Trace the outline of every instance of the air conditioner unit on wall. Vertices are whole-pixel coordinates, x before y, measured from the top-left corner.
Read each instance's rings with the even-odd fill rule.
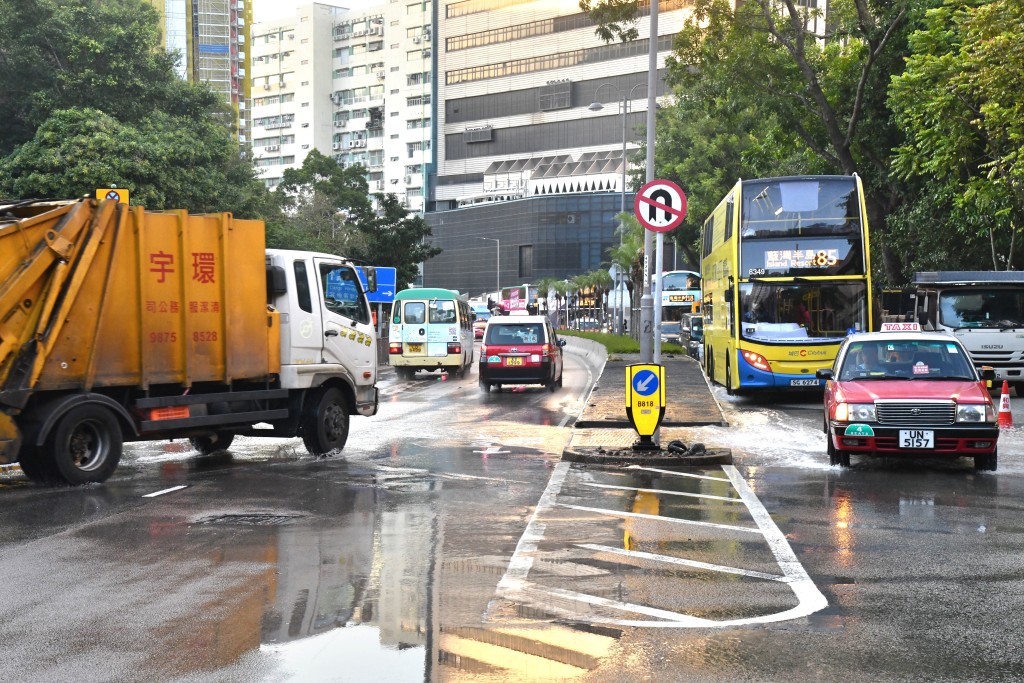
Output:
[[[421,42],[421,38],[418,36],[414,37],[413,36],[413,41],[415,44],[419,44]]]
[[[347,120],[336,120],[334,123],[335,127],[341,128],[345,128],[347,124]]]
[[[365,147],[366,145],[366,141],[364,140],[355,140],[354,142],[354,146],[357,147]]]
[[[337,150],[341,149],[341,143],[337,142],[335,142],[331,145],[333,150]]]
[[[272,152],[277,151],[281,148],[280,147],[276,145],[265,146],[265,151]]]

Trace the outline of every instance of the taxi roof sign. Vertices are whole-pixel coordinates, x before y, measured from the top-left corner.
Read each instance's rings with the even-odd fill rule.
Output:
[[[921,328],[920,324],[915,322],[889,322],[881,324],[880,332],[920,332]]]

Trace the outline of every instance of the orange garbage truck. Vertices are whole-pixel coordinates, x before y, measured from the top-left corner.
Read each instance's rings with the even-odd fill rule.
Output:
[[[235,219],[231,214],[191,215],[184,211],[154,212],[109,201],[84,200],[0,202],[0,464],[18,463],[29,478],[42,483],[82,484],[106,481],[118,466],[124,442],[188,438],[200,454],[227,449],[235,436],[301,437],[308,451],[319,456],[345,447],[351,416],[377,413],[377,340],[365,291],[352,262],[331,254],[266,249],[263,222]],[[370,269],[367,288],[372,291],[376,277]]]

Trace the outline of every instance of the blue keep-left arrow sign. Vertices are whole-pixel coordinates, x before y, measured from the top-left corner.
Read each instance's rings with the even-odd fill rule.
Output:
[[[659,380],[657,374],[650,370],[642,370],[633,375],[632,384],[634,392],[642,396],[649,396],[657,392],[659,387]]]

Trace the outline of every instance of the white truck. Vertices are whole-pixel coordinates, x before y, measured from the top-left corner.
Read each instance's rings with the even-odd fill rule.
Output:
[[[235,219],[229,214],[191,215],[183,211],[159,212],[89,199],[63,202],[0,202],[0,464],[18,463],[29,478],[44,483],[88,484],[105,481],[119,465],[123,442],[188,438],[201,454],[228,448],[235,436],[301,437],[308,451],[318,456],[345,447],[351,415],[373,416],[378,409],[376,336],[365,292],[352,262],[330,254],[266,249],[263,222]],[[375,288],[375,271],[367,272],[368,291]]]
[[[1020,395],[1024,395],[1024,271],[937,271],[916,273],[913,282],[916,297],[917,319],[924,328],[950,332],[959,338],[970,354],[975,367],[988,366],[994,368],[997,380],[1008,380]]]

